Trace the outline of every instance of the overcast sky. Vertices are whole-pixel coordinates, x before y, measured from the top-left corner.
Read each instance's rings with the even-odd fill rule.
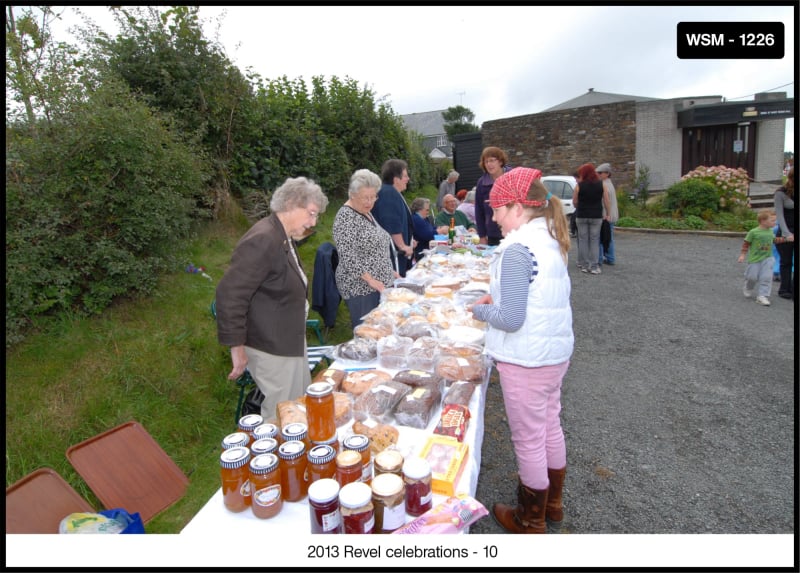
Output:
[[[439,6],[359,7],[344,6],[284,7],[200,7],[208,39],[216,39],[219,20],[219,40],[229,58],[243,70],[249,67],[265,78],[327,76],[349,77],[370,88],[399,114],[430,111],[461,104],[475,112],[475,123],[538,112],[581,95],[588,90],[660,98],[718,95],[731,102],[751,99],[756,92],[777,91],[794,98],[794,6],[599,6],[443,7]],[[684,21],[777,21],[785,23],[785,56],[779,60],[679,60],[676,47],[677,23]],[[106,7],[82,7],[82,11],[111,32],[116,30]],[[787,120],[786,150],[794,151],[794,120]]]

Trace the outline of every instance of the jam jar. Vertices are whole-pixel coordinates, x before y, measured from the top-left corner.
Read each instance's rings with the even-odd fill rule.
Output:
[[[334,448],[337,454],[340,452],[340,446],[338,436],[335,432],[333,436],[329,439],[320,441],[316,441],[312,440],[311,442],[311,446],[322,445],[328,445]]]
[[[374,507],[372,501],[372,488],[365,483],[361,482],[351,482],[341,488],[339,495],[340,512],[342,517],[343,533],[348,534],[369,534],[373,532],[374,526]]]
[[[221,444],[222,451],[235,447],[248,447],[250,440],[250,436],[244,432],[236,432],[227,435],[222,441]]]
[[[263,423],[263,416],[256,414],[248,414],[240,418],[238,424],[238,431],[247,433],[250,438],[250,443],[255,440],[252,432],[255,428]]]
[[[411,457],[405,460],[402,470],[405,487],[405,512],[415,517],[419,516],[432,508],[431,468],[427,460],[417,457]]]
[[[310,484],[320,479],[327,478],[335,479],[336,473],[336,466],[335,462],[336,452],[330,445],[319,445],[313,447],[308,451],[307,458],[307,481]]]
[[[390,533],[404,525],[406,516],[404,498],[404,483],[401,477],[392,473],[377,474],[373,479],[371,486],[375,520],[374,533]]]
[[[305,401],[308,426],[308,437],[310,441],[322,441],[327,440],[336,433],[333,387],[329,382],[314,382],[307,387]]]
[[[302,441],[292,440],[281,443],[278,449],[278,456],[281,461],[280,465],[281,481],[281,490],[282,496],[285,501],[298,501],[304,498],[307,494],[307,483],[305,477],[307,462],[305,452],[305,445]]]
[[[308,438],[308,429],[307,424],[300,422],[293,422],[283,426],[281,433],[281,438],[283,442],[295,440],[303,441],[307,450],[310,446],[310,442]]]
[[[221,476],[224,506],[230,511],[237,513],[245,510],[250,506],[251,500],[248,463],[251,457],[249,449],[245,447],[234,447],[223,451],[220,455]]]
[[[336,479],[342,487],[349,483],[361,480],[362,472],[361,454],[351,450],[344,450],[336,456]]]
[[[398,477],[402,477],[402,467],[404,460],[403,456],[399,451],[391,449],[387,449],[375,455],[374,462],[374,472],[375,476],[382,473],[391,473],[397,475]]]
[[[250,449],[253,456],[270,453],[274,453],[277,454],[277,449],[279,445],[276,439],[272,438],[261,438],[256,440],[251,444]]]
[[[362,434],[355,434],[345,438],[343,445],[343,449],[356,451],[361,455],[362,465],[362,470],[361,481],[369,485],[371,483],[373,468],[373,462],[369,439],[368,437]]]
[[[252,433],[254,437],[254,441],[259,439],[266,438],[273,438],[277,440],[279,431],[276,425],[271,423],[262,423],[254,429]]]
[[[250,486],[252,498],[251,507],[253,514],[260,519],[265,519],[273,517],[281,511],[283,503],[281,492],[281,478],[278,457],[270,452],[254,456],[250,462]]]
[[[338,498],[340,487],[336,480],[329,478],[323,478],[311,484],[308,489],[311,530],[311,534],[341,534],[341,517]]]

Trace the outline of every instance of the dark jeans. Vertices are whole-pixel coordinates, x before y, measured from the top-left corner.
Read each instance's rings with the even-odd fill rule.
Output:
[[[794,294],[792,273],[794,262],[794,243],[775,244],[775,246],[780,256],[779,268],[780,278],[780,285],[778,294]]]
[[[347,306],[350,314],[352,329],[362,323],[362,317],[378,306],[380,302],[380,292],[376,291],[368,295],[355,296],[345,300]]]

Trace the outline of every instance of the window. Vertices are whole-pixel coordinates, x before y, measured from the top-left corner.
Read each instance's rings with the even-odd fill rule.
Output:
[[[437,136],[437,147],[444,147],[448,145],[449,145],[449,143],[446,134],[442,134]]]

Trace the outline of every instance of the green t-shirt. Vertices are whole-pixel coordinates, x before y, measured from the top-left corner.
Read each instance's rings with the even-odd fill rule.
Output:
[[[760,262],[772,256],[772,247],[774,240],[774,234],[772,228],[764,229],[759,226],[748,231],[744,241],[750,244],[747,257],[747,263],[755,263]]]
[[[458,226],[460,225],[467,229],[473,228],[476,225],[470,221],[464,212],[457,210],[452,215],[443,210],[442,210],[435,217],[435,227],[444,226],[449,226],[451,218],[455,217],[455,225]]]

